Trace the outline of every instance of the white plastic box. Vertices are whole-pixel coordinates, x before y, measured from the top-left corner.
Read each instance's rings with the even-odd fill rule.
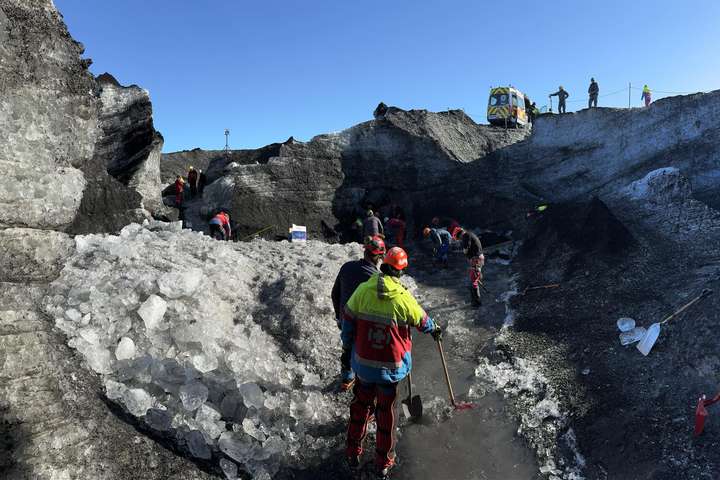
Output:
[[[307,239],[307,230],[306,226],[301,226],[293,224],[289,231],[289,238],[291,242],[305,242]]]

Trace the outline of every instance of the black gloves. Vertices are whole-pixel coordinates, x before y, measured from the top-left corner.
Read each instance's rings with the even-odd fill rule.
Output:
[[[434,330],[431,333],[434,339],[438,342],[442,340],[442,329],[436,322]]]
[[[346,371],[351,370],[351,348],[343,348],[343,351],[341,357],[341,363],[342,369]]]

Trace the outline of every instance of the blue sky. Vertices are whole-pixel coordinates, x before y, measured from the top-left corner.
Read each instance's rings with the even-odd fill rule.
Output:
[[[448,109],[461,107],[478,122],[484,122],[489,86],[513,84],[532,97],[539,106],[547,104],[547,95],[562,85],[570,92],[568,111],[582,108],[587,102],[587,86],[592,75],[600,82],[601,96],[624,88],[624,92],[600,98],[600,106],[628,106],[627,84],[639,87],[646,83],[655,90],[674,92],[706,91],[720,88],[720,57],[717,53],[720,1],[535,1],[495,2],[476,0],[317,0],[294,1],[204,0],[54,0],[73,36],[84,44],[94,73],[111,72],[122,84],[137,84],[151,91],[156,127],[165,137],[165,152],[197,147],[223,148],[225,127],[231,130],[231,148],[252,148],[293,137],[304,141],[319,133],[341,130],[370,118],[378,101],[404,108]],[[640,90],[632,91],[632,105],[640,106]]]

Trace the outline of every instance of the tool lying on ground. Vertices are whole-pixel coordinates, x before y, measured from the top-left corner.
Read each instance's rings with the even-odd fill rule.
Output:
[[[440,353],[446,384],[449,392],[449,396],[452,406],[457,410],[473,409],[476,405],[472,403],[462,402],[456,402],[455,398],[450,381],[446,362],[442,345],[442,340],[437,340],[438,349]]]
[[[703,431],[706,418],[709,414],[705,408],[705,407],[717,402],[720,401],[720,392],[716,396],[709,400],[707,400],[705,395],[702,395],[698,400],[698,404],[696,408],[694,434],[694,436],[699,436]]]
[[[637,345],[637,349],[645,356],[647,356],[655,344],[660,333],[660,325],[665,324],[708,295],[713,291],[709,289],[704,289],[700,295],[696,297],[678,310],[658,323],[654,323],[648,328],[643,337]]]
[[[525,295],[527,292],[535,290],[560,288],[560,284],[547,284],[549,285],[535,286],[531,287],[527,287],[523,290],[522,295]]]
[[[408,397],[402,401],[403,411],[407,419],[417,420],[421,418],[423,413],[423,407],[421,399],[419,395],[413,396],[412,383],[412,376],[409,372],[407,376],[408,392]]]
[[[273,226],[272,225],[262,229],[243,238],[242,241],[248,240],[249,239],[256,235],[258,235],[267,231],[273,228]]]

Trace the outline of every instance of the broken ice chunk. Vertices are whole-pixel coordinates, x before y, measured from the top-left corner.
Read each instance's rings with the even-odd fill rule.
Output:
[[[238,480],[238,468],[236,464],[229,460],[222,458],[220,461],[220,466],[222,470],[225,475],[227,480]]]
[[[248,437],[243,433],[227,431],[222,433],[218,442],[218,446],[220,450],[234,460],[241,463],[245,463],[252,458],[254,447],[253,449],[252,439]]]
[[[224,423],[220,422],[221,414],[210,406],[206,405],[201,405],[196,414],[195,419],[204,432],[212,439],[217,439],[224,430]]]
[[[205,459],[211,459],[211,453],[202,433],[202,432],[195,430],[189,432],[184,436],[189,450],[192,455],[198,458]]]
[[[137,312],[144,322],[147,329],[155,329],[161,322],[167,310],[167,303],[160,297],[156,295],[151,295],[140,307]]]
[[[121,398],[127,389],[127,388],[124,384],[107,379],[105,381],[106,395],[108,399],[113,400]]]
[[[77,310],[73,308],[71,308],[65,312],[65,316],[70,320],[74,322],[75,322],[79,321],[82,317],[82,313]]]
[[[145,421],[153,428],[159,431],[166,431],[170,430],[172,422],[172,418],[169,413],[165,410],[152,408],[147,411],[145,418]]]
[[[266,436],[258,429],[253,421],[249,418],[245,418],[242,423],[242,428],[247,434],[261,442],[266,441]]]
[[[145,415],[148,410],[152,407],[153,399],[145,390],[138,388],[133,389],[129,389],[124,393],[123,398],[124,403],[128,411],[133,415],[139,417]]]
[[[646,329],[643,327],[636,327],[631,330],[619,334],[620,341],[623,346],[631,344],[640,341],[646,333]]]
[[[193,367],[202,373],[206,373],[211,371],[217,369],[219,364],[217,359],[214,355],[202,353],[191,356],[191,360]]]
[[[203,275],[202,270],[198,268],[192,268],[187,270],[176,272],[170,272],[163,275],[157,280],[158,286],[162,294],[171,299],[175,299],[192,295],[199,285]]]
[[[244,401],[244,403],[248,408],[253,407],[257,409],[261,409],[264,405],[265,400],[264,395],[262,391],[258,385],[254,383],[245,383],[240,386],[239,389]]]
[[[135,356],[136,348],[133,340],[127,337],[123,337],[120,341],[115,351],[115,355],[118,360],[124,360],[131,359]]]
[[[207,400],[209,391],[207,387],[201,383],[196,381],[193,381],[182,386],[179,392],[182,403],[185,409],[189,411],[195,410],[201,406]]]

